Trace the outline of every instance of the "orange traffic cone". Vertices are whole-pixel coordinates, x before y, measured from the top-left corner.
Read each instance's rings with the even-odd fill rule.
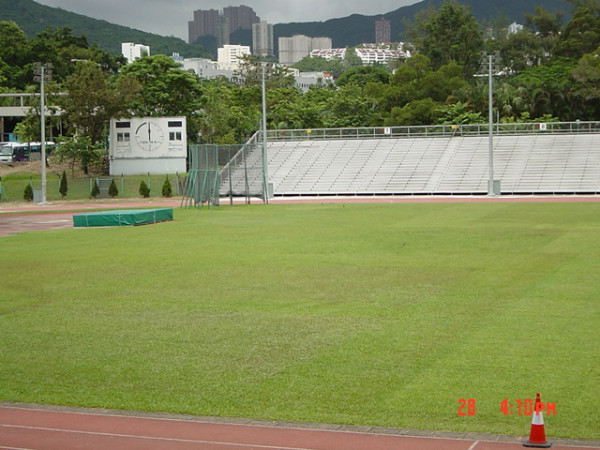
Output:
[[[537,392],[535,406],[535,410],[533,414],[529,440],[523,443],[523,446],[527,447],[548,448],[553,445],[546,440],[545,431],[540,395]]]

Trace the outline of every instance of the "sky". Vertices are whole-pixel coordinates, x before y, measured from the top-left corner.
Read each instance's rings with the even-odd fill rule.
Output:
[[[401,7],[417,3],[421,0],[379,0],[375,1],[355,0],[244,0],[240,3],[230,0],[35,0],[40,4],[56,7],[97,19],[165,36],[175,36],[187,41],[188,35],[188,22],[193,20],[193,11],[198,10],[221,9],[225,7],[245,5],[251,7],[261,19],[273,24],[296,22],[324,21],[335,18],[345,17],[352,14],[375,15],[388,13]]]

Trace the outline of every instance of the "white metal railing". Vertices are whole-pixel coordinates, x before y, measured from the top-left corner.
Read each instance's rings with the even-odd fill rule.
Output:
[[[348,139],[418,137],[486,136],[489,134],[489,124],[469,124],[467,125],[408,126],[379,127],[306,129],[267,130],[267,141],[326,139]],[[575,122],[517,123],[503,124],[494,124],[492,132],[496,135],[558,134],[577,134],[600,133],[600,122],[589,122],[577,121]]]

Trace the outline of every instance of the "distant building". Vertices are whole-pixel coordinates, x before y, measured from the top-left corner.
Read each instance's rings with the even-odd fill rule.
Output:
[[[295,86],[304,92],[308,91],[312,87],[318,86],[325,87],[334,83],[333,77],[330,73],[318,72],[304,72],[294,71],[293,73],[295,80]]]
[[[305,57],[310,55],[311,51],[315,49],[324,49],[331,48],[332,44],[332,39],[325,37],[319,37],[315,38],[302,35],[297,35],[290,37],[281,37],[278,39],[279,49],[279,60],[280,64],[293,64],[301,60]]]
[[[391,22],[383,18],[375,21],[375,43],[379,44],[384,43],[391,43]]]
[[[223,47],[218,49],[218,60],[219,68],[227,70],[237,70],[239,67],[239,62],[241,57],[245,55],[251,55],[250,46],[232,45],[226,45]]]
[[[346,52],[346,48],[330,48],[322,49],[318,48],[320,49],[315,49],[311,51],[310,56],[313,57],[320,57],[329,60],[336,59],[344,59]]]
[[[218,62],[203,58],[191,58],[180,61],[183,70],[192,71],[201,78],[206,79],[212,79],[220,77],[224,77],[230,80],[233,80],[235,76],[235,69],[229,68],[222,68]],[[225,67],[230,67],[232,66],[226,63]]]
[[[254,23],[260,22],[260,18],[256,14],[253,9],[244,5],[235,7],[231,6],[223,8],[223,15],[227,20],[229,29],[229,33],[233,33],[238,30],[242,29],[251,30]]]
[[[405,59],[411,55],[399,48],[394,48],[390,45],[363,44],[362,47],[355,48],[355,51],[362,61],[363,65],[384,64],[401,59]]]
[[[274,55],[273,25],[268,23],[265,21],[261,21],[252,25],[252,39],[253,45],[252,47],[253,55],[260,56],[270,56]]]
[[[205,10],[198,10],[194,11],[194,20],[188,23],[188,41],[191,45],[201,37],[206,36],[215,36],[219,46],[229,44],[229,38],[230,34],[238,30],[243,29],[251,30],[254,23],[260,22],[260,18],[255,13],[252,8],[243,5],[238,7],[225,7],[222,13],[215,9]]]
[[[150,47],[145,45],[132,43],[126,42],[128,43],[122,43],[122,55],[127,59],[128,63],[132,63],[136,59],[140,58],[144,56],[150,56]]]
[[[217,25],[219,17],[219,11],[214,9],[209,10],[198,10],[194,11],[194,20],[189,22],[188,23],[188,35],[189,43],[192,44],[198,40],[201,36],[217,36]]]
[[[511,34],[515,34],[523,30],[524,26],[515,22],[514,22],[510,24],[508,28],[508,33]]]

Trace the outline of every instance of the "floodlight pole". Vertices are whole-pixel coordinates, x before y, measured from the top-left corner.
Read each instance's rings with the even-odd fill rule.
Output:
[[[38,63],[34,63],[34,73],[39,76],[34,77],[34,81],[40,81],[40,120],[41,154],[41,200],[40,205],[48,205],[47,198],[46,163],[45,112],[45,80],[46,76],[50,76],[53,71],[49,70],[53,67],[50,63],[44,64]],[[49,71],[46,73],[46,68]]]
[[[493,66],[493,56],[488,54],[489,84],[489,152],[489,172],[488,191],[488,195],[491,196],[495,195],[494,190],[494,176],[493,153],[493,76],[492,72]]]
[[[268,185],[267,162],[267,137],[266,114],[266,94],[265,71],[265,65],[263,62],[262,69],[262,152],[263,186],[263,199],[264,203],[268,204]]]

